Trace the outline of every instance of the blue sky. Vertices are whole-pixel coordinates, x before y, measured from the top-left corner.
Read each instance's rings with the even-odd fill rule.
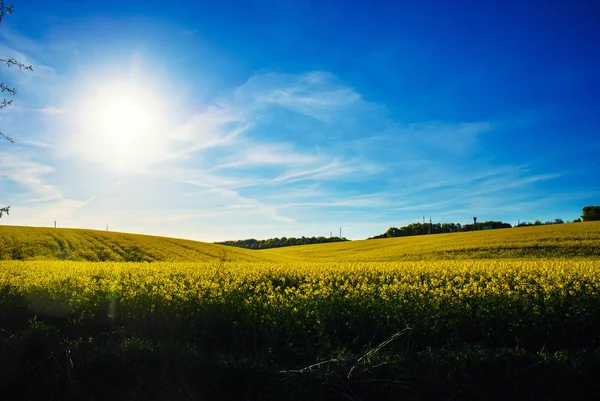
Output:
[[[473,218],[511,222],[578,218],[583,206],[600,204],[600,112],[600,4],[595,1],[453,1],[182,1],[69,1],[15,0],[15,10],[0,26],[0,54],[34,65],[33,73],[1,68],[1,80],[19,89],[12,108],[0,110],[0,129],[17,142],[0,141],[0,205],[11,205],[11,212],[0,224],[81,227],[153,234],[212,241],[230,239],[328,235],[342,227],[344,236],[357,240],[431,216],[434,222],[469,222]]]

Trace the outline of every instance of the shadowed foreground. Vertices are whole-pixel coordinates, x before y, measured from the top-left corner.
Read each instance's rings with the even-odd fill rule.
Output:
[[[0,262],[0,387],[3,399],[107,400],[111,399],[162,400],[188,399],[245,400],[495,399],[583,399],[599,389],[600,353],[597,334],[600,330],[600,265],[597,259],[514,260],[510,259],[374,263],[240,263],[236,262],[164,263]]]

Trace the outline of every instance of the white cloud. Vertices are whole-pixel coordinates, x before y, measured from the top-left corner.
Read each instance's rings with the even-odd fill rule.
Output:
[[[185,151],[189,152],[217,146],[224,146],[233,143],[236,137],[242,133],[248,128],[248,124],[244,122],[244,117],[238,111],[228,108],[212,106],[206,110],[192,114],[187,121],[173,129],[170,135],[174,140],[181,141],[191,146],[191,149]]]
[[[47,142],[43,140],[29,139],[19,139],[18,144],[21,145],[29,146],[39,148],[50,149],[54,149],[55,145],[51,143]]]
[[[251,166],[286,165],[292,166],[297,165],[312,165],[322,161],[320,156],[296,151],[291,144],[285,143],[272,144],[264,143],[243,143],[238,149],[234,150],[229,162],[219,166],[214,169],[241,168]]]
[[[27,160],[19,156],[0,151],[0,177],[4,177],[14,182],[27,191],[31,196],[28,202],[38,202],[59,199],[63,197],[61,191],[54,186],[46,183],[42,177],[54,171],[53,168],[47,165]]]
[[[353,89],[338,82],[332,74],[320,71],[297,75],[289,74],[267,73],[254,76],[243,85],[235,90],[233,100],[239,103],[251,105],[258,109],[275,105],[325,122],[331,122],[339,112],[347,112],[349,108],[367,106],[367,103],[362,101],[361,96]]]
[[[60,108],[52,106],[48,106],[48,107],[41,108],[37,110],[39,112],[43,114],[52,115],[58,115],[63,114],[64,110]]]
[[[21,212],[29,214],[19,222],[45,221],[60,218],[63,225],[102,227],[107,223],[114,229],[212,240],[248,236],[261,237],[262,232],[280,235],[317,235],[341,225],[373,228],[363,220],[370,217],[384,231],[387,219],[395,221],[432,210],[440,215],[449,209],[468,214],[500,191],[519,190],[556,177],[552,174],[536,174],[522,167],[485,165],[461,167],[452,161],[478,149],[483,137],[496,126],[489,122],[394,121],[383,105],[366,102],[357,90],[341,82],[333,74],[317,71],[303,74],[259,73],[238,87],[223,91],[213,99],[202,99],[202,106],[192,108],[181,99],[172,107],[179,110],[178,118],[169,118],[151,134],[161,140],[143,168],[120,174],[90,168],[94,147],[83,153],[78,146],[90,140],[77,131],[65,136],[55,135],[56,127],[40,126],[37,131],[45,134],[22,138],[21,143],[44,155],[35,162],[15,154],[0,165],[0,177],[16,183],[26,191],[29,199],[36,199],[42,203],[20,203]],[[73,119],[73,110],[49,96],[36,111],[47,120]],[[64,169],[68,166],[83,170],[78,179],[90,183],[129,178],[123,185],[90,187],[85,193]],[[35,81],[53,91],[61,80],[52,68],[40,66],[39,70],[45,79]],[[110,147],[105,147],[101,158],[112,158]],[[76,92],[78,83],[74,82],[68,92]],[[140,141],[138,151],[145,151]]]

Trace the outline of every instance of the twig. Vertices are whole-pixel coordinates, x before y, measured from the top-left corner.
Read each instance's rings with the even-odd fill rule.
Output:
[[[133,399],[132,401],[135,401],[137,397],[137,395],[140,389],[143,384],[143,380],[141,380],[136,389],[134,394]]]
[[[51,359],[55,357],[55,355],[54,353],[52,354],[46,358],[40,361],[39,361],[22,372],[21,373],[17,378],[20,378],[30,371],[41,365]]]
[[[176,379],[172,379],[168,380],[143,393],[143,396],[145,396],[167,385],[175,380]]]
[[[351,396],[343,392],[341,392],[341,395],[345,398],[346,398],[351,401],[356,401],[359,399],[354,398]]]
[[[194,400],[194,398],[191,393],[187,385],[186,384],[185,380],[182,377],[181,381],[189,397],[192,401]]]
[[[70,386],[71,386],[72,382],[71,381],[71,369],[73,369],[73,362],[70,355],[70,350],[66,349],[65,351],[66,364],[67,370],[67,381]]]
[[[349,379],[351,378],[352,374],[356,368],[362,361],[375,353],[408,331],[412,330],[412,327],[407,327],[401,331],[396,333],[376,347],[368,352],[358,359],[356,363],[353,365],[348,374],[347,377]]]
[[[13,337],[13,334],[7,330],[3,329],[4,328],[0,328],[0,331],[7,334],[9,337]]]
[[[282,373],[303,373],[311,371],[313,368],[317,368],[323,365],[331,363],[339,362],[340,361],[336,358],[324,361],[305,367],[298,370],[283,370],[279,372]]]
[[[1,132],[0,131],[0,136],[4,137],[7,140],[12,143],[16,142],[14,140],[14,139],[8,136]],[[1,103],[0,105],[1,107]]]
[[[33,67],[31,65],[27,65],[13,58],[5,59],[1,59],[0,57],[0,63],[4,63],[5,64],[9,67],[14,66],[18,67],[21,70],[26,70],[33,71]]]

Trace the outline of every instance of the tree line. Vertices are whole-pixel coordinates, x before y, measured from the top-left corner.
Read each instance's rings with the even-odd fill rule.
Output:
[[[486,221],[473,224],[449,223],[434,223],[436,224],[416,222],[402,227],[390,227],[385,233],[369,238],[370,239],[388,238],[418,235],[434,234],[494,229],[511,228],[511,224],[500,221]],[[571,222],[594,221],[600,220],[600,206],[583,206],[581,217],[574,220]],[[558,218],[551,221],[542,222],[538,219],[534,223],[528,222],[519,222],[517,227],[533,226],[557,224],[562,224],[566,223],[562,219]]]
[[[559,224],[563,224],[564,222],[563,220],[558,218],[552,221],[541,222],[540,220],[536,220],[534,223],[528,222],[519,222],[517,226],[518,227],[533,226],[546,225]],[[572,221],[573,222],[579,222],[583,221],[579,218]]]
[[[400,227],[391,227],[384,233],[367,239],[373,239],[421,235],[471,231],[480,230],[506,228],[512,228],[511,224],[500,221],[487,221],[485,222],[477,222],[476,224],[446,223],[423,223],[419,222]]]
[[[317,237],[303,237],[299,238],[291,237],[272,238],[264,240],[249,239],[224,241],[220,242],[215,242],[215,244],[245,248],[250,249],[265,249],[301,245],[348,241],[348,239],[344,237],[325,237],[321,236]]]

